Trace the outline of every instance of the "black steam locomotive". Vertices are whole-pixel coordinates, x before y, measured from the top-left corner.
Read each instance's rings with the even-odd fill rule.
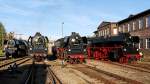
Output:
[[[29,46],[28,48],[28,42],[24,40],[12,39],[10,40],[8,40],[6,45],[5,52],[6,58],[10,58],[8,57],[10,56],[17,58],[16,57],[24,56],[28,55],[28,50]]]
[[[61,59],[64,59],[68,62],[73,63],[78,63],[83,62],[85,61],[86,47],[86,37],[81,37],[78,33],[72,32],[73,33],[69,36],[67,36],[63,38],[59,39],[56,41],[55,40],[55,45],[57,53],[57,57]]]
[[[32,36],[29,37],[28,42],[30,46],[29,50],[30,52],[30,56],[33,56],[36,61],[40,61],[46,58],[48,50],[48,38],[46,36],[42,36],[38,31],[35,35],[36,36],[30,37]]]
[[[121,33],[117,36],[105,37],[99,37],[89,38],[88,41],[88,45],[87,49],[88,55],[89,58],[93,58],[99,60],[103,59],[104,60],[119,61],[117,62],[123,63],[127,63],[132,61],[136,61],[140,59],[141,57],[141,53],[140,53],[138,48],[136,48],[136,44],[139,43],[139,37],[137,36],[132,36],[128,33]]]

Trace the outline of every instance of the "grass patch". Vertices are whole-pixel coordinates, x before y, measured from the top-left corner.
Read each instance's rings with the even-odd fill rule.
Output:
[[[0,56],[4,56],[4,54],[3,50],[0,49]]]
[[[150,49],[143,49],[145,50],[140,50],[143,52],[144,56],[144,62],[150,62]]]

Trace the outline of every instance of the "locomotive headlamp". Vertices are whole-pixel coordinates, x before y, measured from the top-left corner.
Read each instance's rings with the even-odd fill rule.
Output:
[[[38,42],[38,38],[35,38],[35,42]]]
[[[78,39],[78,37],[75,38]]]
[[[32,50],[32,48],[29,49]]]
[[[47,48],[44,49],[47,50]]]
[[[75,39],[74,38],[70,41],[75,42]]]
[[[142,56],[144,54],[141,52],[138,53]]]
[[[71,49],[67,50],[70,51],[71,51]]]
[[[139,51],[139,49],[136,50]]]
[[[84,49],[84,53],[86,50],[87,49]]]
[[[124,48],[123,51],[126,51],[128,49]]]
[[[33,54],[30,54],[30,56],[33,56]]]

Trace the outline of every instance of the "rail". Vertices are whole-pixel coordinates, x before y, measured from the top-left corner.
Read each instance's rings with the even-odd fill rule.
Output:
[[[47,67],[49,78],[50,80],[51,78],[51,83],[54,84],[62,84],[62,83],[54,73],[48,65]]]
[[[25,79],[24,83],[21,84],[34,84],[35,80],[35,65],[34,60],[33,62],[29,69],[28,70],[27,75],[26,73],[27,77]]]
[[[28,57],[24,57],[22,58],[21,58],[11,62],[0,65],[0,68],[7,66],[14,63],[18,61],[20,61]],[[26,60],[21,63],[18,64],[20,64],[24,63],[26,61],[30,59],[28,59]]]

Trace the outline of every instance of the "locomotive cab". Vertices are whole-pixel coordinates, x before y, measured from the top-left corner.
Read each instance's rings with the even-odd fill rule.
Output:
[[[7,59],[11,54],[13,56],[11,57],[16,57],[28,55],[28,46],[27,42],[26,42],[23,40],[11,39],[13,40],[8,40],[7,43],[7,48],[5,50],[6,55]]]

